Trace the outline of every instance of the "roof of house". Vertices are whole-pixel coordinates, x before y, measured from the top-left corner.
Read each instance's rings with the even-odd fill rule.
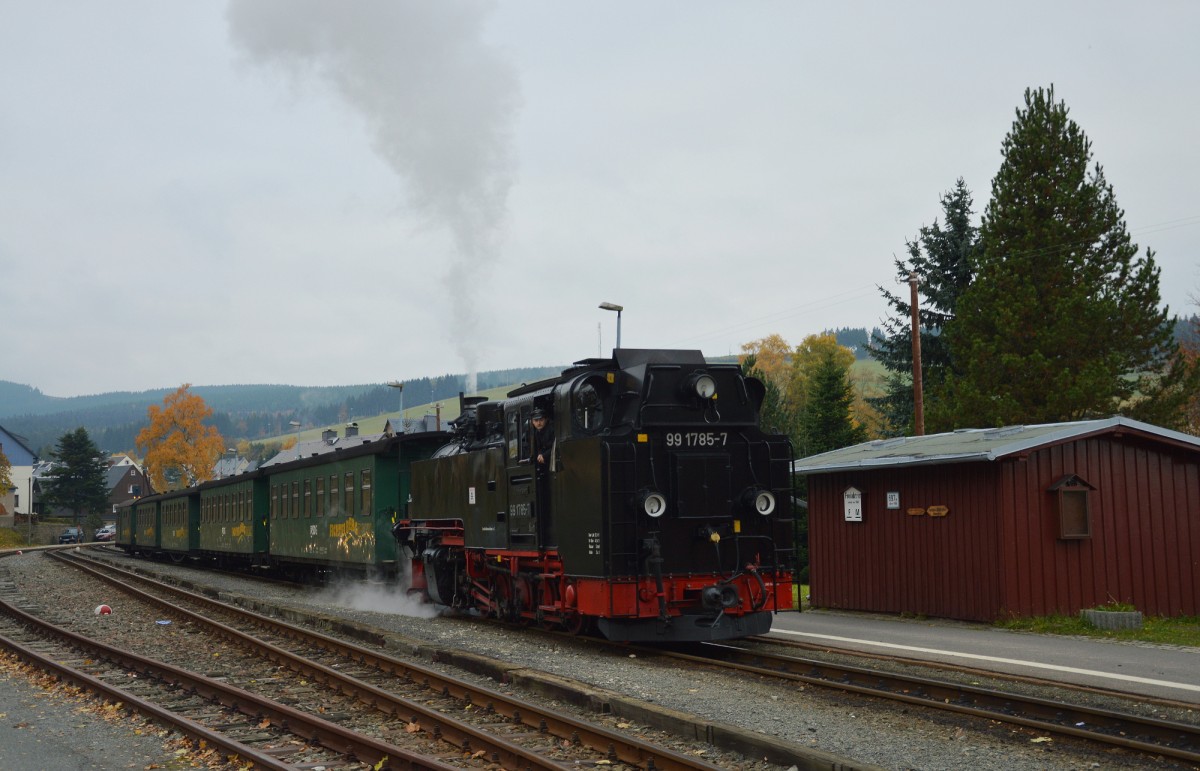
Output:
[[[991,461],[1027,452],[1034,449],[1103,433],[1127,432],[1200,452],[1200,438],[1127,418],[1118,416],[1106,419],[985,429],[965,429],[934,435],[876,440],[800,459],[793,463],[795,473],[816,474],[855,469],[981,461]]]
[[[31,460],[36,458],[36,454],[25,444],[25,438],[18,435],[14,434],[0,426],[0,446],[7,443],[17,446],[27,454]],[[11,463],[13,460],[11,450],[5,453]],[[18,464],[14,462],[14,465],[28,465],[23,463]]]
[[[118,465],[106,468],[106,481],[107,487],[110,492],[124,479],[127,474],[136,473],[136,468],[133,466],[123,466]]]

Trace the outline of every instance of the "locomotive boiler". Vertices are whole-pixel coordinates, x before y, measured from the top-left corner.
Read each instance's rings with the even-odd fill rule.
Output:
[[[767,632],[774,612],[792,609],[791,447],[787,437],[763,433],[758,424],[765,387],[734,364],[708,364],[699,351],[616,349],[612,357],[580,361],[557,377],[512,390],[504,400],[465,399],[450,443],[411,467],[411,496],[393,532],[411,563],[412,589],[434,602],[507,620],[581,632],[595,628],[607,638],[631,641],[688,641],[725,639]],[[535,409],[550,414],[552,434],[539,445],[530,418]]]

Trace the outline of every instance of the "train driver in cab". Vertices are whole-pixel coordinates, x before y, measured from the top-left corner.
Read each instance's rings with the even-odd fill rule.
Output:
[[[539,472],[549,469],[551,460],[554,441],[554,433],[547,411],[540,407],[534,409],[531,415],[530,448],[529,457],[535,461]]]

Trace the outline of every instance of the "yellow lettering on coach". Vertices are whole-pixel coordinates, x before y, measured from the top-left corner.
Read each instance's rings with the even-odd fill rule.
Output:
[[[343,523],[329,525],[329,536],[333,538],[342,538],[350,534],[356,534],[360,532],[360,527],[358,522],[352,516]]]

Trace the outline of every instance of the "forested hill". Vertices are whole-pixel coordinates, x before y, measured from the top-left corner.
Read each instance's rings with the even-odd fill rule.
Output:
[[[328,425],[361,417],[399,411],[400,395],[395,389],[377,384],[319,387],[260,385],[195,386],[189,390],[202,397],[215,414],[210,421],[227,440],[254,439],[286,433],[293,419],[307,426]],[[0,422],[8,431],[24,437],[29,448],[44,456],[61,435],[83,425],[100,448],[112,452],[133,450],[137,433],[146,425],[148,406],[161,403],[174,389],[156,389],[138,392],[117,392],[66,398],[48,396],[27,385],[0,380]],[[457,374],[403,381],[406,406],[455,399],[465,386],[465,375]],[[478,390],[539,380],[559,374],[565,366],[553,366],[491,371],[478,374]]]

